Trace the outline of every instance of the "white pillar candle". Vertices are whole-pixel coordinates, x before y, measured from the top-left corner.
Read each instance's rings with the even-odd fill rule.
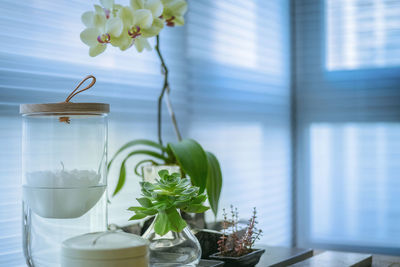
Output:
[[[149,250],[148,252],[149,241],[139,236],[122,232],[110,232],[91,233],[82,235],[65,240],[62,245],[61,260],[61,267],[125,267],[129,266],[140,267],[149,267]]]

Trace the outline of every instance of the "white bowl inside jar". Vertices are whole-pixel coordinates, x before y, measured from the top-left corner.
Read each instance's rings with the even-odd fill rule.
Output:
[[[67,171],[63,170],[61,171],[40,171],[32,172],[27,174],[27,184],[23,186],[23,200],[35,214],[45,218],[76,218],[82,216],[92,208],[97,203],[104,193],[106,186],[99,184],[101,176],[94,171],[84,170],[77,170]]]

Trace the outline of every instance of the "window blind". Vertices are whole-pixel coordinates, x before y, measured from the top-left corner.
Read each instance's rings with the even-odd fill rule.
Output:
[[[326,34],[325,38],[327,47],[326,60],[326,65],[329,70],[352,69],[375,67],[400,66],[400,49],[399,45],[400,39],[400,2],[395,0],[325,0],[325,12]]]
[[[258,207],[259,225],[264,231],[262,243],[287,245],[291,244],[291,162],[290,121],[289,24],[289,1],[213,1],[190,1],[187,31],[188,37],[189,83],[191,103],[189,135],[197,139],[220,158],[224,178],[220,206],[229,212],[230,203],[238,208],[242,218],[249,218],[253,207]],[[222,218],[220,209],[218,219]]]
[[[356,63],[351,65],[344,55],[347,48],[352,47],[360,53],[366,50],[340,40],[347,23],[352,18],[341,16],[339,10],[345,10],[349,4],[354,5],[373,14],[380,11],[378,3],[388,6],[393,4],[392,11],[397,9],[397,1],[301,1],[294,1],[295,27],[295,77],[297,136],[298,149],[296,159],[298,195],[297,212],[297,235],[298,245],[332,249],[344,249],[378,253],[400,253],[399,235],[400,229],[398,222],[400,211],[398,204],[400,192],[398,184],[399,162],[398,145],[400,118],[400,68],[394,66],[391,61],[376,61],[373,57],[379,54],[373,46],[369,51],[371,58],[358,57]],[[400,39],[388,39],[391,43],[381,48],[386,56],[395,59],[400,48]],[[352,31],[359,33],[366,27],[374,30],[374,21],[366,19],[353,25]],[[326,66],[324,59],[329,57],[329,53],[334,53],[332,68]],[[336,11],[339,12],[331,26],[324,24]],[[382,17],[386,21],[390,21],[392,17],[388,12]],[[335,40],[328,44],[328,51],[324,40]],[[357,37],[360,45],[366,42]],[[329,27],[337,28],[338,32],[333,32]],[[356,12],[356,16],[361,16],[362,12]],[[339,47],[340,43],[348,47]]]

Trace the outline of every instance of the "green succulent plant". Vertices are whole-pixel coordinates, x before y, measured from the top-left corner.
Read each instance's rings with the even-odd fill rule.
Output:
[[[135,212],[135,215],[130,218],[130,220],[135,220],[144,218],[148,216],[152,216],[157,214],[154,225],[154,229],[157,234],[162,236],[170,231],[181,232],[187,225],[186,221],[181,216],[178,210],[191,213],[202,213],[210,208],[202,204],[207,198],[206,194],[200,193],[200,188],[191,185],[191,181],[187,178],[181,178],[179,173],[175,173],[169,174],[167,170],[162,170],[158,172],[160,179],[155,182],[157,183],[141,182],[141,189],[143,197],[137,199],[141,206],[130,207],[128,210]]]

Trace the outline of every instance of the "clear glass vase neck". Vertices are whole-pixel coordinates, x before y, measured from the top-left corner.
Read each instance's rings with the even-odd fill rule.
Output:
[[[149,248],[150,252],[150,266],[155,267],[166,267],[189,266],[195,266],[199,263],[201,255],[201,249],[200,244],[197,239],[187,225],[181,232],[176,232],[170,231],[163,236],[156,234],[154,227],[156,217],[151,225],[143,235],[143,237],[149,240],[150,244]]]

